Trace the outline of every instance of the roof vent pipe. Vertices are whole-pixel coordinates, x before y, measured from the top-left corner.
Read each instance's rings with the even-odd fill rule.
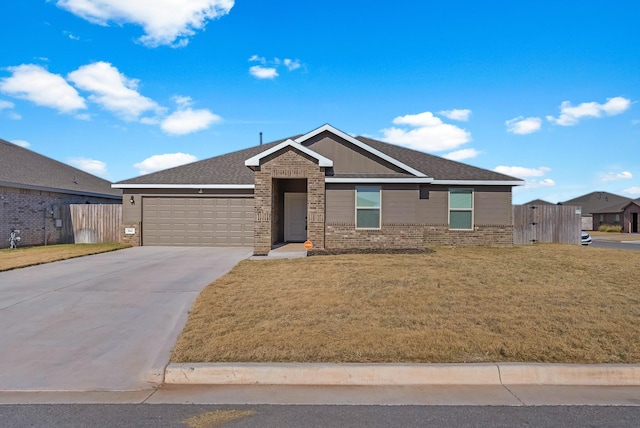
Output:
[[[259,134],[259,142],[261,146],[263,143],[263,134],[261,131]]]

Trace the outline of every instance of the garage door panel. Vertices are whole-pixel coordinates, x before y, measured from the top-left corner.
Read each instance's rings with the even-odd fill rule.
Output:
[[[182,197],[168,198],[143,197],[142,201],[143,205],[143,245],[178,245],[201,246],[253,246],[253,198],[192,198]]]

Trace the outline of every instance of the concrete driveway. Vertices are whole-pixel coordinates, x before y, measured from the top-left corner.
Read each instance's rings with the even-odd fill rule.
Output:
[[[129,249],[0,273],[0,391],[133,391],[153,388],[162,382],[164,369],[176,340],[186,321],[188,313],[196,297],[205,286],[231,269],[235,264],[251,255],[251,248],[136,247]]]

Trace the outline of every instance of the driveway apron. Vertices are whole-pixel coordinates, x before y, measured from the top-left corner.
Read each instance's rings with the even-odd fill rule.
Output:
[[[251,255],[250,248],[137,247],[123,250],[0,273],[0,391],[134,391],[154,388],[162,382],[164,370],[175,342],[186,322],[188,313],[200,291],[207,285],[230,270],[235,264]]]

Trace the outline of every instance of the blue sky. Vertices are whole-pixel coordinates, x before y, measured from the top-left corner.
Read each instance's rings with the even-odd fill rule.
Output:
[[[411,0],[352,2],[326,0],[322,2],[215,0],[23,0],[3,3],[0,19],[4,42],[0,44],[0,137],[113,181],[256,145],[261,131],[266,142],[308,132],[327,122],[347,133],[379,139],[526,179],[527,184],[514,191],[514,204],[538,198],[558,203],[596,190],[640,198],[640,98],[640,2],[630,1],[484,1],[431,2]]]

